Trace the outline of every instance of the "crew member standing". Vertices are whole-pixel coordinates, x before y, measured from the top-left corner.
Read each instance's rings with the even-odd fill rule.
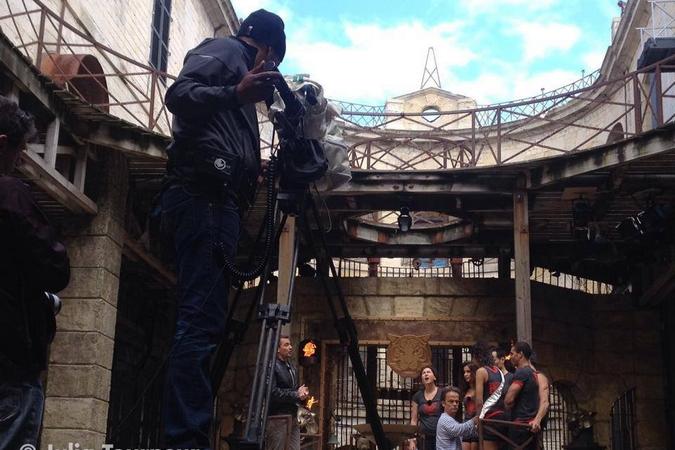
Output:
[[[267,60],[278,64],[285,55],[284,23],[279,16],[259,9],[244,20],[236,36],[207,39],[187,53],[181,73],[166,93],[166,106],[174,116],[172,128],[173,140],[168,148],[167,178],[161,201],[163,233],[171,238],[176,259],[178,283],[178,303],[176,331],[168,362],[163,407],[166,446],[172,448],[210,448],[209,439],[213,402],[209,366],[216,347],[226,334],[225,326],[229,279],[218,263],[221,255],[232,257],[236,251],[239,233],[240,212],[251,201],[260,169],[260,144],[255,103],[271,98],[274,80],[282,76],[277,72],[262,72],[263,65]]]

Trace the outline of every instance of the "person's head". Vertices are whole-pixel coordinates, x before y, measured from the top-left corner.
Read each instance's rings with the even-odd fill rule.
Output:
[[[424,366],[420,372],[420,380],[422,384],[426,386],[426,385],[435,384],[437,379],[437,374],[434,368],[430,366]]]
[[[494,365],[498,367],[502,372],[505,368],[504,363],[505,365],[506,351],[502,348],[497,348],[492,351],[493,361]]]
[[[532,350],[530,345],[526,342],[520,341],[514,344],[511,349],[511,360],[513,364],[517,367],[521,367],[527,365],[532,354]]]
[[[293,349],[291,343],[289,335],[282,335],[280,338],[277,353],[278,358],[284,361],[289,360],[292,354]]]
[[[284,22],[279,16],[263,9],[260,9],[250,14],[242,23],[237,33],[237,37],[244,40],[258,49],[254,66],[257,65],[262,61],[274,61],[277,65],[283,60],[286,50],[286,38],[284,30]]]
[[[474,386],[476,378],[476,373],[479,367],[474,361],[468,361],[463,364],[462,369],[463,378],[467,386]]]
[[[452,417],[456,416],[461,400],[461,392],[456,386],[451,386],[443,392],[442,400],[442,404],[445,413]]]
[[[491,350],[487,343],[482,341],[478,341],[471,349],[471,354],[473,361],[481,367],[486,366],[492,366],[493,364]]]
[[[26,143],[35,133],[34,121],[30,115],[20,109],[16,103],[3,96],[0,96],[0,174],[9,174],[14,170],[18,158],[21,152],[25,149]]]

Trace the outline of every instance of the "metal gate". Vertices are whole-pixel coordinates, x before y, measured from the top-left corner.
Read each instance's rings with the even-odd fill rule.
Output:
[[[387,347],[383,345],[364,345],[359,348],[364,363],[368,379],[375,388],[378,412],[384,424],[401,424],[410,423],[410,407],[413,394],[421,387],[418,379],[400,377],[387,364]],[[353,425],[366,423],[366,412],[348,356],[344,353],[339,345],[328,347],[335,369],[328,374],[329,392],[329,420],[326,425],[335,428],[327,430],[329,435],[334,433],[337,439],[337,447],[352,444]],[[432,365],[438,374],[437,386],[442,387],[460,384],[462,362],[470,360],[469,347],[432,346]]]

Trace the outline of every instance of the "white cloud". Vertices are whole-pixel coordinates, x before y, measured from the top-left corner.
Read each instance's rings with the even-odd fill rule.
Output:
[[[418,89],[421,80],[428,47],[434,46],[442,85],[448,79],[451,68],[465,65],[475,56],[459,39],[460,23],[445,23],[430,27],[419,22],[414,21],[385,27],[377,24],[357,24],[346,22],[342,24],[347,45],[311,39],[318,34],[310,29],[317,25],[308,24],[289,35],[287,59],[325,87],[326,95],[331,98],[381,103],[383,98],[402,94]]]
[[[483,73],[473,80],[453,80],[452,85],[453,92],[474,98],[478,104],[485,105],[493,103],[524,99],[540,95],[542,88],[547,92],[571,83],[582,77],[580,73],[561,70],[554,70],[532,74],[517,70],[517,68],[503,68],[503,70]]]
[[[514,25],[514,31],[522,36],[524,48],[524,57],[527,62],[546,56],[553,51],[564,51],[568,50],[578,41],[581,36],[581,29],[575,25],[558,23],[516,22]]]
[[[607,50],[602,50],[592,51],[582,55],[582,59],[586,72],[588,73],[595,70],[600,68],[603,62]]]

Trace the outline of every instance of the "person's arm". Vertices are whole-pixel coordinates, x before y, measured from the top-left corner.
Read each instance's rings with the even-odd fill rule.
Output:
[[[543,374],[537,373],[539,400],[539,406],[537,414],[530,424],[532,432],[536,433],[541,431],[541,422],[547,413],[550,405],[549,398],[549,379]]]
[[[486,382],[488,378],[488,374],[486,369],[484,367],[480,367],[476,373],[476,381],[474,401],[475,405],[476,412],[476,416],[480,416],[481,411],[483,406],[484,388]]]
[[[513,377],[513,380],[509,389],[507,393],[504,401],[506,409],[512,409],[519,394],[527,378],[527,375],[522,369],[517,369]]]
[[[56,233],[38,207],[27,188],[19,179],[6,179],[0,186],[0,190],[5,192],[0,193],[0,219],[4,218],[9,221],[13,241],[16,242],[17,253],[16,257],[22,267],[22,272],[30,275],[28,282],[40,289],[51,292],[59,292],[67,286],[70,276],[69,261],[65,246],[56,239]]]
[[[447,420],[439,421],[439,424],[437,434],[443,433],[446,436],[452,438],[460,437],[465,439],[473,436],[475,431],[475,424],[477,419],[474,418],[462,423],[459,423],[454,420]]]
[[[415,427],[418,423],[418,407],[417,402],[413,400],[411,403],[411,422],[410,420],[411,425],[415,425]]]
[[[168,110],[175,115],[187,119],[198,119],[208,117],[220,108],[236,108],[240,106],[237,100],[236,91],[236,79],[230,70],[217,58],[208,54],[190,53],[186,58],[182,69],[177,79],[167,90],[165,101]]]

